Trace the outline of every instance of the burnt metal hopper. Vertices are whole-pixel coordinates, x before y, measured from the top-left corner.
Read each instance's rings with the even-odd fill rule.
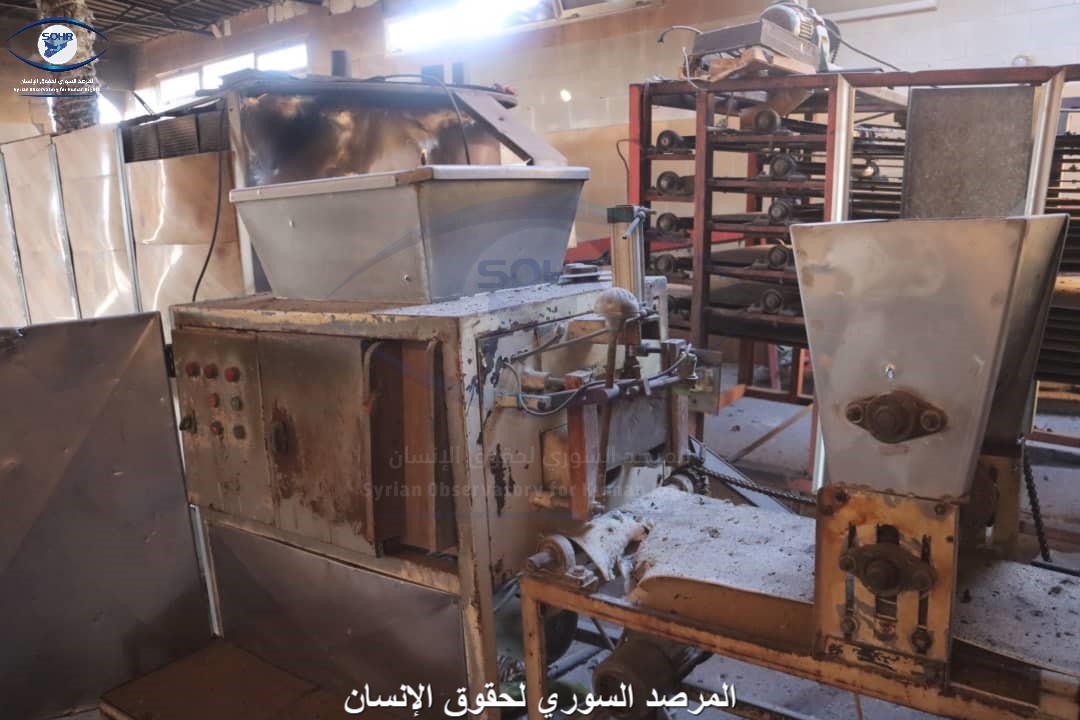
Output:
[[[991,412],[1026,396],[1034,368],[1025,350],[1040,343],[1049,299],[1049,285],[1060,257],[1067,219],[1064,215],[989,219],[911,220],[832,223],[793,226],[792,238],[815,375],[825,449],[826,481],[864,486],[877,491],[931,498],[960,497],[969,492],[976,458],[986,434]]]
[[[273,292],[283,297],[409,304],[446,300],[482,292],[550,281],[561,268],[583,183],[590,176],[588,168],[523,166],[429,166],[403,172],[378,173],[236,189],[230,195],[250,236]]]

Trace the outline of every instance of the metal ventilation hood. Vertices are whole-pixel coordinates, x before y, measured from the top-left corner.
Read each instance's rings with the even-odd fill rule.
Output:
[[[409,171],[330,178],[233,190],[230,196],[248,232],[273,292],[281,297],[414,304],[446,300],[486,291],[529,285],[551,280],[561,268],[583,183],[589,176],[588,168],[539,166],[428,166]]]
[[[1024,351],[1040,342],[1049,298],[1047,283],[1054,276],[1064,240],[1067,215],[989,219],[909,220],[809,224],[792,227],[796,265],[812,355],[825,450],[826,482],[839,482],[885,492],[929,498],[960,497],[970,490],[975,462],[987,429],[991,408],[1019,385],[1025,397],[1033,369]],[[847,416],[849,404],[899,391],[909,392],[944,412],[941,429],[899,442],[883,442]]]

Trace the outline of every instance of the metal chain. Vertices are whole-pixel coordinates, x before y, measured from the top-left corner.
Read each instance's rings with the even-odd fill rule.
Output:
[[[722,483],[775,498],[805,505],[815,505],[817,501],[814,497],[795,492],[773,488],[761,485],[747,479],[738,478],[709,469],[698,463],[692,463],[679,469],[691,474],[701,474]]]
[[[1030,460],[1029,455],[1025,450],[1023,454],[1022,464],[1025,482],[1035,530],[1042,559],[1047,562],[1051,561],[1050,551],[1045,532],[1038,493]]]

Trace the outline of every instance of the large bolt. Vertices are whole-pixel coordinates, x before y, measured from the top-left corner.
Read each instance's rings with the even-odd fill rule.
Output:
[[[842,618],[840,625],[842,631],[847,635],[852,635],[858,630],[858,624],[856,619],[853,616],[847,615]]]
[[[936,432],[942,427],[944,419],[941,413],[934,409],[924,409],[920,415],[920,425],[925,432],[930,433]]]
[[[888,406],[884,406],[876,409],[873,413],[871,420],[871,424],[874,430],[882,434],[891,435],[897,432],[902,423],[900,416],[894,408]]]
[[[847,573],[853,573],[857,568],[857,562],[853,555],[845,553],[839,557],[838,564],[840,571]]]
[[[845,410],[845,416],[848,421],[857,424],[862,423],[864,416],[862,404],[856,403],[850,403]]]
[[[930,648],[933,642],[931,634],[924,628],[919,627],[914,630],[909,638],[912,646],[915,651],[921,654],[925,654]]]
[[[899,582],[899,573],[895,565],[890,561],[878,558],[868,563],[863,574],[863,580],[869,589],[877,594],[881,594],[896,588]]]
[[[920,592],[926,592],[932,588],[934,581],[933,574],[929,568],[925,567],[917,567],[911,571],[911,582],[913,587]]]

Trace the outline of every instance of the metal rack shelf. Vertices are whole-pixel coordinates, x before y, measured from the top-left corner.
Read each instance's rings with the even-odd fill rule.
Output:
[[[906,96],[896,90],[917,86],[954,86],[1008,84],[1042,84],[1063,76],[1064,82],[1080,80],[1080,67],[1070,66],[876,73],[867,72],[761,77],[710,82],[669,81],[630,85],[629,203],[645,205],[663,201],[693,207],[693,217],[684,214],[677,222],[681,232],[649,237],[687,237],[692,258],[689,273],[691,283],[688,319],[690,342],[705,347],[712,334],[740,338],[739,382],[751,387],[755,342],[788,344],[797,347],[806,342],[800,319],[710,306],[711,248],[716,241],[753,243],[785,241],[786,225],[762,223],[764,197],[820,198],[807,221],[900,217],[901,183],[852,179],[852,165],[871,158],[893,177],[903,172],[904,142],[902,130],[881,125],[857,125],[855,113],[890,113],[906,110]],[[810,90],[808,99],[784,123],[791,131],[765,134],[726,129],[727,118],[764,101],[771,90]],[[659,106],[694,111],[695,133],[684,137],[683,145],[712,150],[703,153],[687,147],[668,152],[654,147],[653,110]],[[660,195],[653,186],[653,162],[693,161],[693,195]],[[759,177],[768,152],[787,151],[808,165],[808,177],[778,181]],[[714,152],[746,153],[747,176],[716,178]],[[714,214],[714,193],[739,193],[746,197],[746,216]],[[790,389],[778,395],[796,403],[804,395],[802,351],[796,351]],[[1052,189],[1047,209],[1080,211],[1080,202],[1062,191],[1060,199]],[[737,280],[779,280],[748,269],[741,273],[724,267],[721,274]],[[1080,242],[1070,238],[1065,261],[1080,263]],[[1080,140],[1062,152],[1080,153]]]

